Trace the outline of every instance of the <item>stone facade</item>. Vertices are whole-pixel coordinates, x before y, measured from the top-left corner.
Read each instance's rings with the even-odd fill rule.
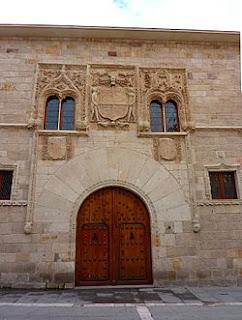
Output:
[[[188,32],[164,30],[157,31],[114,29],[89,29],[82,33],[85,28],[74,30],[66,28],[61,36],[59,28],[17,27],[1,26],[0,63],[0,170],[10,169],[14,171],[11,200],[0,200],[0,285],[16,287],[73,287],[75,283],[75,263],[76,217],[81,204],[88,195],[104,186],[119,186],[135,192],[147,206],[150,215],[152,246],[152,268],[154,284],[167,285],[242,285],[242,175],[241,171],[242,159],[242,102],[240,89],[239,33]],[[44,130],[46,98],[52,95],[75,97],[75,130]],[[177,132],[150,132],[149,104],[154,98],[163,101],[170,99],[176,100],[181,131]],[[222,171],[233,170],[235,174],[238,199],[226,200],[212,200],[208,170]]]

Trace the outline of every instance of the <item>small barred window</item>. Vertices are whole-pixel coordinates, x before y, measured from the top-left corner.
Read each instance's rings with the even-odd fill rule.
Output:
[[[11,196],[11,191],[13,175],[13,171],[1,170],[0,171],[0,200],[10,200]]]

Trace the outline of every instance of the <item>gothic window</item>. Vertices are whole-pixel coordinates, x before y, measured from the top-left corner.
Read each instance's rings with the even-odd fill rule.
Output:
[[[175,132],[179,131],[179,124],[177,106],[175,102],[171,100],[169,100],[164,104],[161,103],[157,100],[153,100],[150,104],[150,123],[151,131],[156,132]]]
[[[67,97],[64,99],[60,99],[60,98],[56,96],[52,96],[47,99],[47,100],[45,116],[45,129],[52,130],[73,130],[74,128],[75,103],[75,100],[71,97]]]
[[[212,199],[237,199],[237,194],[235,180],[235,172],[233,171],[221,171],[217,172],[209,172],[210,183],[211,189]]]
[[[175,102],[171,100],[169,100],[165,105],[166,126],[166,131],[170,132],[174,132],[179,131],[178,114],[177,110],[177,106]]]
[[[152,101],[150,105],[150,115],[151,131],[158,132],[164,131],[163,124],[163,119],[162,106],[160,102],[158,101]]]
[[[10,200],[11,195],[11,191],[13,175],[13,171],[11,170],[0,170],[0,200]]]

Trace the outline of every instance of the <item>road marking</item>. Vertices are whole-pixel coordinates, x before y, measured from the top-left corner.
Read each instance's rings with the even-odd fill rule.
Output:
[[[201,306],[205,304],[201,302],[197,302],[181,303],[159,303],[161,302],[154,303],[156,302],[152,303],[153,302],[149,303],[149,302],[144,304],[147,306]]]
[[[179,307],[200,306],[204,306],[204,305],[209,307],[224,306],[242,306],[242,302],[221,302],[205,303],[201,302],[187,303],[163,303],[157,302],[151,303],[153,302],[141,303],[92,303],[78,304],[78,302],[74,303],[29,303],[9,302],[0,302],[0,307],[4,306],[27,307],[69,307],[78,306],[87,308],[96,307],[136,307],[137,311],[143,309],[147,311],[148,310],[149,311],[147,307],[152,307],[156,306],[163,307]],[[152,317],[150,318],[143,318],[148,320],[152,319]]]
[[[141,320],[154,320],[149,310],[146,306],[136,306],[136,309],[139,315]]]
[[[206,304],[209,306],[242,306],[242,302],[213,302],[211,303]]]
[[[155,302],[144,302],[146,303],[141,302],[139,303],[86,303],[81,306],[86,307],[125,307],[144,306],[150,307],[155,306],[162,306],[160,307],[167,306],[202,306],[205,304],[201,302],[179,303],[173,303]]]

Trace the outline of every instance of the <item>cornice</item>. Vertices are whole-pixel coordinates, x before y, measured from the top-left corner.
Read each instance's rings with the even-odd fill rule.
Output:
[[[82,26],[47,25],[37,25],[15,24],[0,24],[0,37],[8,37],[53,38],[76,38],[119,39],[142,40],[171,41],[199,41],[212,42],[216,41],[220,42],[235,42],[239,43],[240,39],[240,33],[237,31],[221,31],[199,30],[173,29],[149,28],[106,27],[91,26],[93,27]]]

